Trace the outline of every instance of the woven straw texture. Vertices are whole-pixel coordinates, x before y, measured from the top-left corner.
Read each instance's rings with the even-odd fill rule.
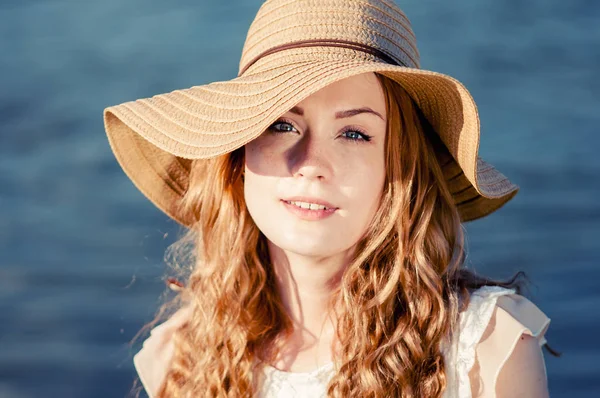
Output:
[[[190,160],[209,158],[230,152],[256,138],[281,115],[308,96],[333,82],[364,72],[378,72],[395,80],[408,92],[441,139],[445,147],[438,156],[463,221],[470,221],[484,216],[498,209],[517,193],[518,187],[478,156],[480,129],[476,105],[468,91],[458,80],[444,74],[420,69],[416,39],[406,15],[392,2],[379,0],[269,0],[262,5],[249,29],[240,60],[239,75],[233,79],[177,90],[108,107],[104,111],[104,123],[111,147],[120,165],[136,186],[161,210],[185,226],[189,226],[191,217],[179,211],[179,202],[187,189]]]

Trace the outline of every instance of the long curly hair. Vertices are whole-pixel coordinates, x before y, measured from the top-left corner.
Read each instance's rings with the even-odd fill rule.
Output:
[[[354,257],[347,267],[330,303],[330,309],[336,308],[338,353],[335,359],[338,369],[328,384],[328,397],[440,397],[447,384],[442,350],[456,326],[459,312],[468,304],[469,290],[485,285],[497,285],[518,288],[517,275],[505,283],[480,277],[463,267],[465,256],[464,233],[457,207],[447,187],[435,150],[439,139],[410,97],[399,84],[381,74],[377,74],[385,94],[388,119],[386,142],[386,178],[379,208],[362,239],[357,243]],[[275,357],[275,349],[292,333],[292,324],[279,296],[265,237],[254,223],[245,205],[243,192],[244,148],[219,157],[192,162],[189,188],[182,203],[184,212],[193,215],[194,223],[187,234],[170,249],[167,259],[176,275],[186,282],[174,300],[163,305],[153,324],[170,307],[190,306],[190,317],[175,333],[172,361],[158,397],[252,397],[256,391],[257,371]]]

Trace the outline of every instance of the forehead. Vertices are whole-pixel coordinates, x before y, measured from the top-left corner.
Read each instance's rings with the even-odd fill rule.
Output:
[[[385,116],[385,98],[382,86],[374,73],[368,72],[346,78],[332,83],[314,93],[296,105],[302,109],[309,108],[318,110],[327,109],[335,111],[353,108],[365,107],[369,107],[374,110]]]

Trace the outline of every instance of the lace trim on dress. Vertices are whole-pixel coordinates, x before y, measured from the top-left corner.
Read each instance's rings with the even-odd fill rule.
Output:
[[[317,398],[326,396],[328,383],[335,371],[334,362],[330,362],[310,372],[285,372],[269,365],[264,366],[259,386],[258,395],[259,398],[273,398],[277,397],[296,398]]]

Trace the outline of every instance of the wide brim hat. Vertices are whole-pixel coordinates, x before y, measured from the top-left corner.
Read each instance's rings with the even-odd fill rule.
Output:
[[[375,72],[391,78],[403,87],[440,138],[445,148],[438,152],[438,159],[463,222],[481,218],[500,208],[517,193],[518,188],[493,166],[479,158],[480,124],[476,104],[467,89],[458,80],[441,73],[420,69],[416,39],[406,15],[390,0],[268,0],[262,5],[249,29],[242,53],[238,76],[232,79],[173,91],[108,107],[104,111],[104,124],[112,150],[124,171],[138,188],[160,209],[184,226],[190,227],[193,216],[182,213],[180,202],[187,189],[191,160],[212,158],[233,151],[258,137],[283,114],[305,98],[332,83],[351,76],[367,72]]]

